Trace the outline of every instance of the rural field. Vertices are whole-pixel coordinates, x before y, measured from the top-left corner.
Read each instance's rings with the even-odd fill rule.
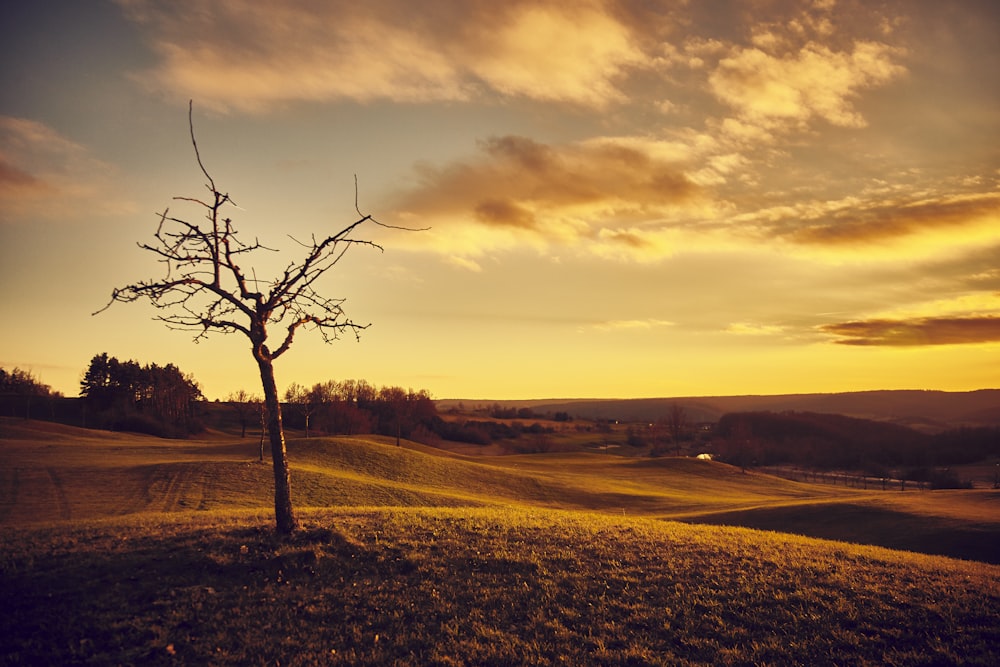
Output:
[[[460,665],[571,664],[622,665],[741,664],[1000,665],[1000,491],[988,489],[939,491],[861,489],[791,481],[692,458],[638,458],[611,451],[572,451],[504,456],[472,456],[379,436],[291,438],[292,492],[303,529],[287,540],[273,534],[271,467],[258,461],[258,440],[215,431],[191,440],[169,440],[4,417],[0,424],[0,657],[4,664]]]

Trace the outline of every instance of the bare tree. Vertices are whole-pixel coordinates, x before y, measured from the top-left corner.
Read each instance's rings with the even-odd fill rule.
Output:
[[[241,438],[245,438],[248,424],[251,418],[256,416],[258,411],[257,404],[261,403],[259,396],[255,396],[243,389],[239,390],[228,395],[225,400],[228,403],[235,409],[241,426]]]
[[[242,334],[247,337],[261,378],[273,464],[276,527],[279,533],[290,533],[298,527],[291,501],[290,478],[280,404],[273,363],[289,349],[297,332],[303,328],[316,329],[328,344],[347,332],[356,336],[369,325],[359,325],[347,317],[342,307],[345,300],[322,296],[316,289],[319,279],[337,264],[351,246],[360,245],[382,250],[381,245],[352,236],[365,222],[384,226],[369,215],[363,215],[355,202],[359,218],[331,236],[298,243],[304,249],[304,259],[290,262],[281,274],[271,281],[258,280],[255,271],[242,266],[257,251],[272,251],[256,239],[247,243],[239,238],[231,219],[224,214],[226,206],[236,206],[228,193],[221,192],[202,162],[193,130],[193,105],[189,105],[189,124],[191,141],[200,170],[207,180],[208,198],[178,197],[174,199],[202,207],[206,222],[200,223],[172,216],[168,208],[160,215],[153,241],[138,246],[154,255],[165,269],[165,275],[114,289],[111,299],[101,312],[116,302],[132,302],[146,298],[163,313],[156,318],[171,328],[194,332],[196,342],[214,332]],[[276,329],[275,345],[267,342]]]
[[[305,437],[310,438],[310,422],[311,418],[319,409],[320,405],[316,400],[315,385],[313,389],[308,389],[298,383],[294,382],[286,389],[285,396],[285,401],[288,406],[293,406],[304,419],[305,431]]]
[[[379,392],[379,400],[383,402],[389,418],[392,422],[392,427],[395,432],[396,444],[398,448],[401,444],[401,436],[403,424],[408,418],[409,406],[407,400],[407,392],[400,387],[392,386],[394,387],[384,386]]]
[[[684,409],[679,403],[672,403],[671,407],[667,420],[667,428],[669,432],[678,456],[679,456],[681,447],[680,443],[687,426],[687,417]]]

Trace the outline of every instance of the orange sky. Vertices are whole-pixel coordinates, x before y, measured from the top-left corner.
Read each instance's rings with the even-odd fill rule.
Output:
[[[337,231],[354,220],[354,176],[361,209],[388,224],[432,228],[418,233],[368,228],[385,253],[355,247],[320,288],[342,298],[352,320],[373,325],[361,335],[329,345],[304,334],[276,365],[279,386],[352,378],[425,389],[438,398],[624,397],[817,392],[902,388],[964,390],[999,386],[1000,352],[1000,9],[990,0],[615,2],[229,2],[120,0],[112,3],[29,3],[3,9],[0,114],[0,299],[5,311],[0,366],[25,368],[67,395],[75,395],[82,372],[95,353],[181,366],[214,398],[259,385],[246,341],[230,335],[192,345],[191,334],[164,329],[146,304],[120,304],[93,318],[114,287],[160,274],[154,258],[134,244],[151,239],[160,210],[199,215],[170,200],[205,191],[187,136],[187,100],[193,99],[201,155],[218,185],[240,205],[230,213],[242,233],[284,253],[260,258],[258,277],[278,272],[298,251],[291,238]]]

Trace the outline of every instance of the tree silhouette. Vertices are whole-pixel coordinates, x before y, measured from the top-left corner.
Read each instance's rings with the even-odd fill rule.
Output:
[[[224,401],[228,403],[233,407],[237,414],[240,423],[241,431],[241,438],[245,438],[248,425],[251,419],[255,417],[259,411],[257,404],[261,403],[259,396],[255,396],[243,389],[240,389],[235,392],[228,395]]]
[[[205,224],[170,215],[169,207],[162,213],[152,242],[137,245],[155,256],[165,269],[165,275],[114,289],[110,301],[98,314],[116,302],[132,302],[147,298],[162,314],[156,317],[170,328],[195,332],[195,342],[215,332],[242,334],[249,339],[262,384],[275,483],[274,496],[276,527],[279,533],[289,534],[298,527],[291,501],[290,478],[279,397],[274,372],[274,361],[288,350],[300,328],[316,330],[328,344],[347,332],[356,336],[370,325],[355,324],[343,311],[344,299],[325,297],[316,290],[319,279],[337,264],[351,246],[360,245],[382,250],[379,244],[352,236],[365,222],[396,229],[406,229],[378,223],[371,215],[363,215],[354,201],[359,218],[334,234],[304,242],[294,239],[304,250],[304,259],[293,261],[272,281],[258,280],[255,271],[242,266],[258,251],[272,251],[258,240],[243,242],[224,208],[235,205],[229,194],[221,191],[202,162],[193,130],[193,104],[189,104],[189,124],[191,141],[199,167],[207,182],[208,198],[173,197],[204,208]],[[275,346],[268,343],[275,330]]]
[[[687,416],[683,407],[677,403],[672,403],[670,411],[667,418],[667,427],[676,451],[677,456],[680,456],[681,440],[687,426]]]
[[[310,419],[319,412],[326,402],[322,386],[318,383],[310,389],[294,382],[286,390],[284,397],[286,404],[295,408],[304,420],[306,438],[310,438]]]

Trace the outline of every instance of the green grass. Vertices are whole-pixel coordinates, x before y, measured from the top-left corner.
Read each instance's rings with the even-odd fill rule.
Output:
[[[384,437],[292,439],[293,495],[305,528],[289,540],[277,539],[271,529],[271,467],[256,462],[256,442],[218,434],[204,440],[178,442],[0,419],[0,664],[385,664],[412,665],[535,664],[1000,664],[1000,578],[996,492],[880,492],[798,483],[690,459],[638,459],[589,452],[470,458]],[[835,543],[796,535],[689,522],[743,524],[846,540]],[[972,562],[848,543],[865,542],[994,562]]]

